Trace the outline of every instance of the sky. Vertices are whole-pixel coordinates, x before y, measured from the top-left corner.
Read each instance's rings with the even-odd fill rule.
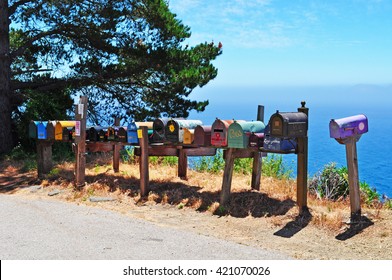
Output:
[[[223,54],[217,58],[214,64],[218,69],[218,76],[212,83],[216,85],[237,86],[318,86],[367,84],[378,85],[392,85],[392,1],[388,0],[230,0],[169,0],[169,7],[185,25],[191,26],[192,37],[186,42],[192,45],[207,41],[223,42]]]

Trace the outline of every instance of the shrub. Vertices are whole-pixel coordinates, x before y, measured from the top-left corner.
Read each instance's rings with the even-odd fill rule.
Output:
[[[283,157],[281,155],[277,155],[271,154],[273,155],[268,155],[267,157],[263,158],[262,170],[262,174],[265,176],[272,177],[280,179],[286,179],[290,178],[291,174],[292,174],[293,170],[287,168],[284,163],[283,161]]]

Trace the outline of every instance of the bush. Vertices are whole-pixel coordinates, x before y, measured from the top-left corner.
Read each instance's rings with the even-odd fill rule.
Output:
[[[349,192],[348,176],[347,167],[336,168],[336,163],[331,163],[324,166],[323,170],[315,175],[312,179],[309,184],[309,192],[317,195],[317,197],[332,200],[338,200],[339,198],[343,198],[347,196]]]

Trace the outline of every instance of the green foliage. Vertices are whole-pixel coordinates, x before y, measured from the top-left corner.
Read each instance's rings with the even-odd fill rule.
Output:
[[[126,163],[130,164],[135,162],[134,148],[131,146],[125,146],[125,148],[121,150],[120,151],[120,156],[123,162]],[[152,156],[151,158],[150,156],[150,162],[151,160]]]
[[[234,167],[233,169],[235,173],[241,174],[248,175],[252,173],[253,159],[251,158],[238,158],[234,160]]]
[[[8,128],[0,137],[12,139],[10,128],[3,123],[9,123],[12,115],[14,125],[33,119],[51,120],[62,118],[63,109],[69,109],[69,97],[82,94],[89,97],[89,115],[91,123],[111,124],[113,115],[141,120],[155,118],[162,115],[174,117],[188,117],[190,110],[203,111],[208,104],[208,100],[200,101],[192,100],[188,97],[194,89],[205,85],[217,76],[217,70],[212,63],[222,52],[222,45],[205,42],[191,46],[184,44],[191,35],[190,27],[186,26],[169,9],[169,0],[127,0],[117,1],[95,0],[36,0],[34,1],[10,1],[8,12],[2,14],[6,17],[0,19],[0,32],[3,36],[1,42],[7,52],[1,55],[1,69],[0,98],[6,105],[4,118],[0,118],[0,127]],[[26,135],[25,126],[21,125],[13,131],[18,135]],[[9,41],[7,37],[10,25],[14,26],[9,35]],[[46,110],[53,111],[46,115]],[[0,143],[6,142],[0,138]]]
[[[267,157],[263,158],[262,171],[263,176],[274,177],[274,178],[283,179],[289,179],[293,171],[285,166],[283,162],[283,157],[280,155],[271,154],[273,155],[268,155]]]
[[[380,200],[380,195],[377,193],[376,188],[372,188],[368,183],[364,182],[360,182],[360,188],[361,194],[364,199],[366,204],[370,205],[374,202],[379,202]]]
[[[384,201],[383,205],[385,209],[392,210],[392,199],[388,199]]]
[[[224,169],[225,163],[224,159],[223,158],[223,151],[220,149],[218,149],[216,154],[213,156],[209,156],[201,157],[199,161],[196,162],[195,166],[195,170],[201,172],[219,173],[220,172]]]

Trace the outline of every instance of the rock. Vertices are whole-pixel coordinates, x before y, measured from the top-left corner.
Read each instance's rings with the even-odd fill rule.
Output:
[[[104,202],[113,201],[117,199],[110,197],[99,197],[93,196],[89,198],[90,202]]]
[[[37,185],[33,186],[32,185],[29,189],[31,193],[34,193],[43,188],[41,187],[43,186]]]
[[[57,189],[54,190],[48,193],[48,196],[52,196],[60,194],[61,191]]]

